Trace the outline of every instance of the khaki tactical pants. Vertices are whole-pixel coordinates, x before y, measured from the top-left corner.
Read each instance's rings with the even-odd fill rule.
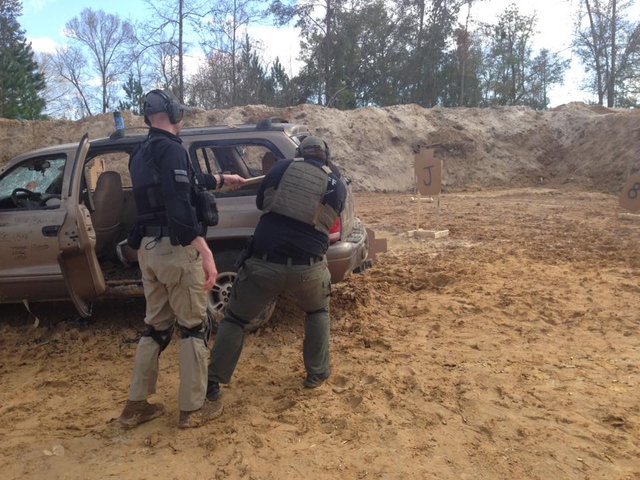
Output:
[[[330,320],[329,311],[331,282],[331,276],[325,259],[311,265],[283,265],[268,262],[258,258],[248,258],[239,272],[233,287],[225,316],[218,329],[209,367],[208,378],[210,382],[229,383],[242,351],[244,336],[244,325],[257,316],[269,302],[286,291],[306,313],[303,358],[307,375],[328,374],[330,369],[329,352]]]
[[[193,246],[173,246],[167,236],[156,240],[152,237],[144,237],[138,255],[146,303],[145,323],[160,331],[170,329],[177,320],[178,325],[190,329],[201,325],[206,317],[207,301],[207,294],[204,290],[204,275],[201,256]],[[206,394],[208,349],[203,340],[195,337],[188,337],[180,341],[179,363],[180,367],[179,406],[181,411],[193,411],[202,407]],[[160,345],[151,337],[143,336],[137,346],[129,399],[133,401],[145,400],[148,395],[155,393],[159,366]]]

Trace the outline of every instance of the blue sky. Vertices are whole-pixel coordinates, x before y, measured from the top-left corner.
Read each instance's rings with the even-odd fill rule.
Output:
[[[123,20],[142,21],[150,14],[147,4],[142,0],[109,0],[99,5],[92,1],[76,0],[23,0],[23,15],[18,19],[35,51],[53,52],[56,47],[67,42],[62,33],[65,24],[74,17],[78,17],[81,11],[86,8],[101,9],[107,13],[116,14]],[[272,61],[277,55],[285,68],[291,75],[297,71],[298,63],[296,59],[298,51],[298,42],[294,28],[276,28],[256,25],[250,29],[251,38],[262,41],[266,47],[263,53],[265,60]],[[196,70],[200,60],[196,51],[187,54],[185,61],[187,72]]]
[[[19,19],[21,26],[25,29],[27,38],[31,41],[35,51],[53,51],[54,47],[66,41],[61,33],[66,22],[72,18],[78,16],[83,9],[89,7],[118,15],[123,19],[142,21],[148,12],[146,3],[142,0],[109,0],[97,6],[93,1],[77,0],[23,0],[23,14]],[[571,57],[570,45],[573,32],[573,14],[580,0],[487,0],[475,3],[471,13],[473,18],[489,23],[511,3],[516,3],[521,13],[529,15],[535,12],[538,18],[538,34],[535,39],[536,48],[547,48],[555,52],[560,52],[567,58]],[[298,66],[296,59],[299,43],[294,28],[278,29],[265,26],[256,26],[250,29],[250,37],[262,41],[266,48],[263,54],[267,60],[273,60],[277,55],[289,74],[295,74]],[[556,87],[550,92],[551,106],[557,105],[571,101],[587,101],[592,97],[579,89],[583,76],[582,68],[574,58],[571,70],[567,73],[565,85]],[[191,68],[195,71],[198,61],[197,55],[187,59],[187,74]],[[636,8],[632,11],[634,15],[640,16],[640,2],[637,2]]]
[[[100,9],[108,13],[117,14],[123,19],[142,19],[146,10],[146,4],[141,0],[109,0],[99,5],[95,5],[95,2],[75,0],[23,0],[23,15],[19,18],[19,22],[26,31],[27,37],[31,39],[38,39],[47,38],[60,40],[60,33],[67,21],[79,15],[84,8]]]

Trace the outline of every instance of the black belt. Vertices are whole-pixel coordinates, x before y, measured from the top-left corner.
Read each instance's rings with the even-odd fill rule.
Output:
[[[142,225],[141,228],[143,236],[153,237],[158,238],[166,236],[169,236],[169,226],[149,225]]]
[[[324,260],[324,257],[319,256],[301,257],[291,257],[275,253],[264,254],[254,253],[253,256],[254,258],[258,258],[268,262],[273,263],[285,265],[313,265]]]

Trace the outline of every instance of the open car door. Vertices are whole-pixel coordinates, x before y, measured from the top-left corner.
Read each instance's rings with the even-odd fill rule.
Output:
[[[60,249],[58,260],[70,297],[79,313],[83,318],[91,315],[90,301],[102,294],[106,290],[105,280],[95,252],[96,234],[91,221],[90,213],[86,206],[80,203],[84,163],[89,147],[88,135],[85,133],[80,143],[74,159],[72,175],[69,182],[65,187],[62,193],[62,204],[66,209],[66,214],[63,224],[58,233],[58,238]]]

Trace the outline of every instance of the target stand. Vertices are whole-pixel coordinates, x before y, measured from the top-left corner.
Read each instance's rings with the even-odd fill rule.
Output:
[[[416,189],[415,196],[410,199],[416,202],[416,229],[408,231],[407,235],[412,238],[427,239],[437,239],[449,236],[449,230],[440,228],[440,202],[442,182],[442,172],[443,170],[442,159],[436,159],[434,149],[421,149],[415,156],[414,164],[415,170],[415,185]],[[425,229],[421,228],[422,222],[422,204],[425,202],[436,204],[435,225],[433,229]]]

